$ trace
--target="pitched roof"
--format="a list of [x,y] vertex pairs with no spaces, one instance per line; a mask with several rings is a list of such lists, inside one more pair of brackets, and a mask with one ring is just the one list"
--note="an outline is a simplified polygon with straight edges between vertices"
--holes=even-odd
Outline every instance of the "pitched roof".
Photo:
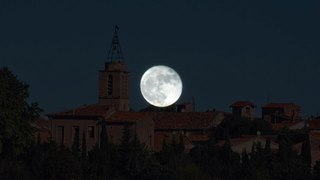
[[[229,140],[232,147],[243,145],[249,142],[266,141],[267,139],[271,139],[270,140],[273,145],[276,145],[276,136],[265,136],[249,135],[243,135],[243,136],[235,138],[233,138]],[[219,147],[220,146],[223,146],[225,144],[225,140],[218,142]],[[249,143],[250,147],[252,146],[252,143]]]
[[112,121],[130,120],[139,120],[144,119],[147,115],[146,113],[142,112],[131,112],[125,111],[127,112],[123,111],[124,112],[118,111],[120,112],[116,112],[110,116],[107,120]]
[[255,107],[257,106],[253,103],[249,101],[236,101],[238,102],[235,102],[229,106],[232,107],[241,107],[248,106]]
[[113,113],[107,110],[105,106],[96,104],[83,106],[70,110],[48,114],[48,116],[54,116],[58,117],[61,116],[73,118],[74,117],[85,116],[103,116],[109,121],[134,121],[141,120],[147,118],[153,119],[155,128],[159,130],[164,129],[168,130],[183,129],[206,129],[218,125],[223,119],[225,115],[223,112],[161,112],[117,112]]
[[[210,127],[218,125],[222,120],[224,116],[223,113],[217,112],[186,112],[182,113],[176,112],[159,112],[157,113],[152,113],[152,118],[154,121],[155,125],[155,129],[187,129],[206,129]],[[219,118],[219,114],[220,116],[222,118]]]
[[106,114],[108,110],[105,105],[93,104],[91,105],[84,105],[77,108],[60,112],[56,112],[48,114],[46,115],[51,116],[102,116]]
[[293,103],[269,103],[265,105],[261,108],[284,108],[292,106],[300,107],[299,106]]
[[280,130],[284,128],[295,129],[301,129],[297,126],[302,123],[304,122],[302,120],[298,120],[293,122],[289,121],[284,121],[280,123],[271,123],[272,129],[278,131],[276,130]]
[[310,129],[320,129],[320,119],[312,119],[307,121],[307,125],[308,125]]

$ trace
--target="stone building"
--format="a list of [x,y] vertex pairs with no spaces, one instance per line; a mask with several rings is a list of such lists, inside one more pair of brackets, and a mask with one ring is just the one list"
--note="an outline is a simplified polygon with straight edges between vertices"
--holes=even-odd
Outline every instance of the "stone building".
[[300,110],[301,112],[300,106],[297,105],[293,103],[271,103],[264,105],[262,108],[262,119],[263,119],[269,122],[273,123],[290,122],[294,122],[301,119],[301,115]]
[[246,118],[252,120],[254,120],[255,116],[255,111],[256,105],[251,102],[247,101],[237,101],[230,105],[230,106],[232,109],[232,113],[234,117],[239,117]]
[[50,138],[71,148],[75,138],[79,139],[81,144],[83,134],[86,138],[87,148],[89,150],[96,145],[100,145],[101,122],[105,121],[109,140],[117,144],[119,143],[123,133],[123,127],[128,124],[132,135],[136,135],[141,142],[146,144],[150,150],[155,151],[161,150],[163,140],[169,142],[174,138],[183,137],[187,150],[192,148],[195,143],[207,140],[209,134],[208,129],[216,126],[225,118],[225,113],[221,112],[208,112],[204,113],[196,112],[190,112],[194,109],[190,104],[186,104],[180,108],[183,112],[131,112],[129,104],[130,97],[129,92],[129,87],[130,81],[128,72],[124,62],[118,36],[118,28],[116,27],[112,41],[112,45],[109,52],[107,61],[103,70],[99,71],[99,86],[98,101],[96,104],[86,105],[73,109],[61,112],[49,113],[47,116],[49,120],[50,132]]
[[79,136],[80,142],[84,133],[86,138],[87,148],[90,149],[97,144],[98,145],[100,144],[101,122],[104,121],[106,122],[106,127],[108,136],[110,141],[116,144],[119,143],[122,136],[123,129],[126,124],[129,125],[130,130],[132,135],[137,135],[138,139],[145,144],[151,148],[153,147],[153,136],[154,124],[151,118],[147,116],[147,114],[135,112],[116,111],[113,109],[108,108],[104,105],[98,104],[84,106],[67,111],[48,114],[51,126],[52,138],[58,143],[62,143],[68,147],[72,146],[75,136]]
[[83,134],[86,136],[86,142],[89,151],[94,145],[100,144],[101,121],[105,119],[106,123],[107,133],[110,141],[118,145],[122,136],[124,126],[128,124],[132,135],[137,135],[138,139],[149,147],[150,150],[157,151],[161,150],[163,141],[171,142],[174,137],[178,141],[181,135],[182,136],[188,150],[192,148],[195,142],[197,143],[208,140],[209,129],[218,125],[225,117],[223,112],[208,112],[204,113],[198,112],[187,112],[183,113],[179,112],[130,112],[107,110],[104,105],[95,104],[93,105],[84,106],[68,111],[48,114],[50,121],[50,127],[52,134],[52,138],[58,143],[62,143],[68,147],[72,146],[75,136],[79,136],[81,142]]

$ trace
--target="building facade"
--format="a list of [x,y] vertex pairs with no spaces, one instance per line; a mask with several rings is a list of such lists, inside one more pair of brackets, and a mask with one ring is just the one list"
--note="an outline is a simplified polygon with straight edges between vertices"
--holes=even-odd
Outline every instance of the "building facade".
[[232,113],[234,117],[242,118],[246,118],[252,120],[254,120],[255,116],[255,111],[256,105],[251,102],[247,101],[237,101],[230,105],[230,106],[232,109]]
[[124,62],[118,36],[118,28],[116,27],[112,41],[112,45],[109,51],[108,58],[104,69],[99,71],[99,84],[98,101],[96,104],[86,105],[73,109],[65,111],[47,114],[50,126],[50,138],[60,144],[63,144],[68,147],[72,147],[73,142],[77,139],[82,143],[83,135],[86,139],[87,150],[92,149],[95,145],[100,145],[101,123],[106,123],[108,139],[113,143],[118,144],[123,134],[124,127],[128,124],[132,136],[136,135],[138,139],[153,151],[160,151],[162,148],[162,141],[170,142],[173,138],[177,138],[181,136],[186,145],[187,150],[191,149],[195,142],[206,141],[209,135],[209,129],[218,125],[225,118],[225,113],[221,112],[209,112],[203,113],[197,112],[193,112],[193,107],[191,103],[179,106],[181,112],[131,112],[129,104],[130,97],[129,94],[129,73]]
[[136,135],[141,142],[146,144],[151,150],[154,145],[153,139],[154,135],[154,123],[151,118],[147,116],[147,114],[132,112],[116,111],[108,109],[105,105],[95,104],[76,108],[72,110],[54,113],[47,114],[50,122],[51,138],[59,144],[63,144],[68,147],[71,147],[76,137],[80,139],[80,144],[84,135],[86,139],[86,145],[89,150],[96,145],[100,145],[100,140],[102,125],[102,121],[104,121],[106,125],[106,129],[109,141],[117,144],[120,142],[123,132],[124,127],[128,125],[132,136]]
[[262,119],[274,124],[278,123],[287,122],[293,122],[297,121],[301,119],[301,111],[300,106],[297,105],[293,103],[271,103],[264,105],[262,108]]

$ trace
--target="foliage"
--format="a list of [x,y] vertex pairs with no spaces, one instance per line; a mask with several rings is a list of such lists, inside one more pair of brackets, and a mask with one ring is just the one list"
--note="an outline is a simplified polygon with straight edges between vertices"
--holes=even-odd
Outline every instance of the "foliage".
[[[320,179],[320,160],[316,162],[311,173],[310,140],[308,134],[308,129],[296,130],[282,129],[278,136],[279,149],[275,151],[271,147],[271,142],[268,138],[264,147],[259,143],[253,143],[250,153],[245,150],[240,155],[232,151],[229,138],[245,134],[255,134],[258,130],[263,134],[273,133],[270,129],[270,125],[263,120],[228,119],[214,129],[210,129],[211,134],[207,142],[195,144],[188,154],[184,143],[187,138],[183,135],[174,135],[169,142],[164,141],[161,152],[151,152],[145,144],[140,142],[136,134],[131,132],[130,123],[126,122],[120,144],[116,145],[109,141],[105,120],[101,120],[101,127],[100,142],[87,153],[86,136],[83,131],[81,147],[79,134],[75,134],[73,146],[69,149],[52,141],[40,145],[39,132],[37,142],[35,142],[34,131],[32,124],[39,114],[40,110],[36,104],[29,105],[26,100],[28,96],[27,85],[17,80],[8,69],[4,68],[0,70],[0,172],[1,179],[109,179],[117,180],[135,179],[174,180],[181,179],[188,180],[199,179],[203,180],[212,179]],[[292,147],[296,142],[303,142],[300,155],[294,151]]]
[[211,178],[212,179],[236,179],[240,171],[240,162],[239,155],[236,153],[232,151],[229,140],[226,140],[223,146],[222,147],[217,145],[218,144],[212,145],[214,144],[205,144],[199,145],[194,148],[190,151],[190,155],[195,163],[200,166],[203,170],[205,174],[208,174]]
[[81,146],[81,155],[82,159],[86,159],[87,155],[87,150],[86,139],[86,135],[84,131],[83,134]]
[[1,156],[8,156],[13,157],[18,155],[22,153],[25,149],[30,147],[34,140],[34,135],[36,130],[33,125],[32,125],[39,116],[41,109],[39,108],[37,103],[33,103],[29,104],[27,100],[29,96],[28,88],[29,86],[27,84],[20,81],[12,73],[8,68],[1,68],[0,71],[0,148]]
[[320,179],[320,160],[316,161],[316,162],[313,168],[313,179]]
[[75,156],[79,156],[80,152],[80,142],[79,131],[75,131],[73,142],[71,152],[72,150],[72,152]]
[[311,167],[311,147],[310,143],[309,134],[305,134],[305,139],[302,144],[301,151],[301,155],[304,159],[309,167]]
[[266,121],[259,119],[252,120],[244,118],[240,118],[236,116],[231,116],[226,118],[223,122],[218,125],[216,129],[214,129],[214,137],[218,140],[224,140],[229,138],[238,137],[242,135],[256,135],[258,131],[263,135],[267,135],[272,134],[274,133],[272,129],[271,124]]

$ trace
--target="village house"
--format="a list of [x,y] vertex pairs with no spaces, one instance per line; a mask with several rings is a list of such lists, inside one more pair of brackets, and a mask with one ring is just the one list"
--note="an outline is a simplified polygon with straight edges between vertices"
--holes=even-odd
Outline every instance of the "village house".
[[[265,146],[268,139],[270,142],[270,147],[272,152],[274,152],[278,151],[279,145],[276,141],[276,136],[272,135],[261,135],[260,132],[257,132],[257,135],[244,135],[240,137],[232,138],[229,140],[230,142],[231,149],[235,152],[237,152],[240,156],[244,151],[250,154],[252,150],[256,150],[255,148],[253,149],[252,147],[256,147],[259,142],[261,146],[263,148],[265,148]],[[223,146],[225,142],[226,141],[222,141],[217,145],[222,146]]]
[[262,119],[274,124],[284,122],[294,122],[301,119],[301,115],[300,110],[301,112],[300,106],[297,105],[293,103],[268,103],[262,107]]
[[83,134],[86,136],[86,141],[88,150],[100,143],[101,121],[105,119],[106,123],[107,133],[110,141],[118,145],[122,136],[124,125],[129,125],[132,135],[137,135],[138,139],[149,147],[150,150],[157,151],[161,150],[163,141],[171,142],[173,137],[178,141],[181,135],[186,145],[186,149],[189,150],[193,147],[193,143],[200,141],[204,141],[208,140],[208,129],[215,127],[224,119],[224,113],[220,112],[208,112],[204,113],[198,112],[188,112],[184,113],[176,112],[136,112],[114,111],[112,112],[105,109],[105,106],[97,104],[85,106],[69,111],[48,114],[49,120],[51,121],[52,137],[57,143],[62,143],[68,147],[72,146],[75,136],[79,136],[80,141]]
[[[132,135],[136,135],[141,142],[147,145],[151,151],[161,151],[163,141],[171,142],[173,138],[178,138],[181,136],[186,145],[186,151],[190,150],[196,143],[207,140],[209,134],[208,129],[215,127],[224,119],[226,113],[220,112],[194,112],[193,103],[185,103],[177,106],[177,112],[134,112],[130,111],[130,97],[129,93],[130,75],[123,60],[123,57],[119,42],[117,28],[113,35],[112,43],[104,69],[99,71],[99,86],[98,101],[96,104],[84,105],[74,109],[60,112],[49,113],[46,115],[48,119],[45,125],[50,132],[50,139],[69,147],[71,147],[75,139],[79,139],[81,144],[82,136],[85,136],[88,150],[100,144],[101,122],[105,121],[108,137],[111,142],[118,144],[122,136],[124,126],[128,125]],[[41,135],[48,135],[41,131]]]
[[255,111],[256,105],[251,102],[247,101],[238,101],[230,105],[231,109],[232,107],[232,113],[234,117],[238,117],[245,118],[252,120],[254,120],[255,116]]

